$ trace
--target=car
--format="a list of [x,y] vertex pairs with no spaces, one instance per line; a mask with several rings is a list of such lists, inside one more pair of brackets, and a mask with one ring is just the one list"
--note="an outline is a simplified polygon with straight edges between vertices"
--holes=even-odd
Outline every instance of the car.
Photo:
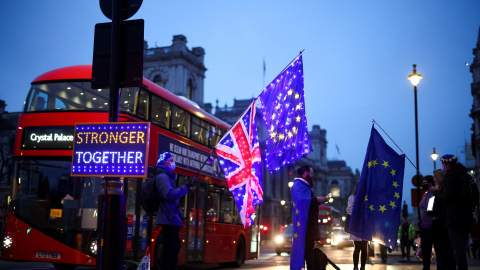
[[349,240],[349,234],[344,232],[344,227],[333,227],[332,232],[332,243],[331,241],[332,246],[337,246],[337,249],[343,249],[344,247],[348,247],[353,246],[353,241]]
[[277,254],[277,255],[281,255],[282,252],[285,252],[289,254],[291,253],[292,240],[293,234],[293,225],[291,224],[289,225],[288,225],[282,230],[280,234],[275,237],[275,250]]

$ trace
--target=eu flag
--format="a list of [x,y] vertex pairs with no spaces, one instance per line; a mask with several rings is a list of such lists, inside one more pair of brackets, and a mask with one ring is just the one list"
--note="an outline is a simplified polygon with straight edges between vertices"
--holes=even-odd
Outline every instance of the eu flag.
[[294,183],[291,189],[292,206],[293,224],[293,234],[291,252],[290,269],[293,270],[305,269],[305,239],[309,208],[311,200],[311,191],[310,187],[306,182],[296,178],[293,183]]
[[385,142],[376,129],[372,126],[371,134],[364,163],[355,198],[349,226],[350,233],[365,240],[375,240],[384,245],[393,249],[395,248],[401,212],[401,207],[405,160],[404,154],[399,155],[390,147]]
[[304,87],[303,66],[302,55],[300,54],[268,85],[260,95],[262,117],[268,131],[268,137],[265,144],[266,149],[265,154],[266,167],[271,171],[276,170],[310,153],[312,149],[308,132],[307,120],[305,113]]

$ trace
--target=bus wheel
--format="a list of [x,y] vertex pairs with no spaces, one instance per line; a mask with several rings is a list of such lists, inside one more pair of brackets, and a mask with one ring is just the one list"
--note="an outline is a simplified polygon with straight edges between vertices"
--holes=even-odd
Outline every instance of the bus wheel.
[[244,263],[245,259],[245,242],[242,236],[238,240],[236,256],[236,260],[232,263],[232,267],[239,267]]
[[155,252],[154,256],[153,265],[152,269],[157,270],[161,270],[161,264],[160,264],[162,260],[162,252],[164,247],[163,242],[163,232],[160,232],[156,240],[155,247]]
[[53,264],[54,268],[58,270],[72,270],[76,269],[76,265],[70,264],[54,263]]

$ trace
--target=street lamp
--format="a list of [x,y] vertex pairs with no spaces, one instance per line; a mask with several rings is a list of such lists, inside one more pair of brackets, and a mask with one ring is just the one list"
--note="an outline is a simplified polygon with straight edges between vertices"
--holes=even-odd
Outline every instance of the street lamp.
[[[415,116],[415,128],[416,150],[416,166],[417,194],[417,204],[421,203],[420,202],[420,187],[421,183],[419,173],[419,157],[418,136],[418,127],[417,106],[417,86],[420,81],[423,77],[421,75],[416,73],[416,64],[413,64],[413,74],[411,74],[408,78],[410,81],[414,86],[414,94]],[[418,214],[418,218],[420,221],[420,210],[419,205],[417,205]]]
[[436,170],[436,161],[438,157],[438,155],[435,151],[435,146],[433,149],[433,153],[430,155],[434,162],[434,170]]

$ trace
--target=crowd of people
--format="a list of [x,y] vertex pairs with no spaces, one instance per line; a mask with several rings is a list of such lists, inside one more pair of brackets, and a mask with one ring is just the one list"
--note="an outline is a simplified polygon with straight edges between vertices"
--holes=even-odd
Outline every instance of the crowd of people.
[[[422,188],[425,192],[419,205],[420,211],[420,217],[418,225],[418,230],[404,218],[399,227],[398,234],[403,259],[410,261],[410,250],[416,236],[420,244],[414,255],[422,259],[423,270],[430,270],[432,255],[436,254],[436,269],[443,270],[457,269],[462,270],[468,269],[467,256],[472,256],[476,259],[480,254],[480,228],[472,213],[474,207],[478,206],[478,187],[474,179],[468,175],[467,170],[457,159],[455,155],[445,155],[441,157],[442,169],[435,170],[432,175],[425,175],[422,180]],[[370,244],[369,240],[361,238],[351,234],[350,238],[354,243],[353,260],[354,270],[364,270],[368,256]],[[313,188],[312,176],[314,172],[310,166],[304,166],[298,170],[298,174],[293,185],[305,185]],[[314,251],[313,253],[315,237],[309,237],[305,244],[305,258],[308,269],[325,269],[315,265]],[[323,202],[326,197],[316,197],[312,190],[310,197],[309,212],[318,207],[318,204]],[[349,198],[346,209],[347,217],[347,223],[352,212],[358,183],[353,193]],[[386,263],[388,247],[380,245],[380,250],[382,263]],[[296,251],[292,249],[292,257]]]

